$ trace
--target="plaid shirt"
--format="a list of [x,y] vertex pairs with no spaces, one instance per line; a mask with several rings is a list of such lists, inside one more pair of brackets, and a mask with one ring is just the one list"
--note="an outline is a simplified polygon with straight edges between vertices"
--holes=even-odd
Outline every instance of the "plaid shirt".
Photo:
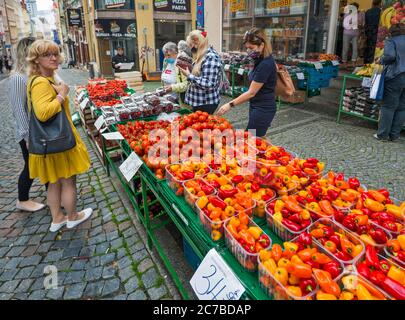
[[207,51],[207,53],[202,63],[200,76],[196,76],[192,74],[188,75],[189,86],[186,93],[185,102],[191,106],[196,107],[204,105],[219,104],[220,98],[220,90],[219,88],[221,76],[221,69],[222,65],[221,60],[217,52],[211,46]]

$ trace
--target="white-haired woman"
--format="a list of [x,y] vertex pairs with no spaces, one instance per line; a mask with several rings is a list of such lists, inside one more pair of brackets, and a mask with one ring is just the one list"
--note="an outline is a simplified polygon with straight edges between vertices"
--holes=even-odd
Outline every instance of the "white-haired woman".
[[182,73],[187,77],[189,84],[184,101],[193,108],[193,111],[201,110],[210,114],[214,113],[218,106],[220,101],[220,91],[219,87],[221,78],[221,71],[222,63],[219,55],[213,47],[209,45],[206,33],[199,30],[194,30],[189,34],[188,41],[191,50],[195,55],[195,60],[192,71],[185,69],[179,68]]
[[[35,113],[36,118],[41,122],[45,122],[60,112],[65,112],[77,144],[72,149],[62,152],[43,155],[29,153],[29,169],[31,178],[39,178],[42,183],[49,183],[47,199],[52,216],[50,231],[55,232],[65,226],[70,229],[76,226],[90,217],[93,209],[88,208],[80,212],[76,211],[77,192],[76,187],[76,175],[86,172],[90,166],[90,159],[86,148],[72,122],[70,113],[68,96],[69,88],[65,83],[55,83],[54,74],[62,60],[59,48],[54,42],[47,40],[37,40],[30,46],[27,59],[29,66],[29,76],[27,90],[28,105]],[[61,202],[67,214],[66,218],[61,209]]]
[[30,212],[34,212],[42,209],[45,205],[30,200],[29,195],[30,189],[34,180],[30,178],[28,161],[28,150],[27,146],[28,142],[29,122],[26,91],[27,86],[26,59],[29,47],[36,39],[32,37],[24,37],[18,43],[16,49],[16,62],[15,67],[9,79],[8,85],[9,103],[14,117],[16,134],[22,153],[24,161],[24,166],[18,178],[18,197],[16,205],[17,209]]
[[184,102],[182,98],[182,93],[186,92],[188,83],[186,76],[182,74],[176,64],[178,56],[178,49],[176,44],[172,42],[168,42],[163,46],[162,50],[165,58],[163,68],[161,79],[167,93],[171,92],[180,103]]

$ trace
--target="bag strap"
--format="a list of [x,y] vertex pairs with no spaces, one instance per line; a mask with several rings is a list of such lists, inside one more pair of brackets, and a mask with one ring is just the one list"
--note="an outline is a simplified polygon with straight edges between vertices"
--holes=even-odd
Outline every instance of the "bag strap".
[[28,106],[30,112],[31,110],[32,105],[31,96],[31,91],[33,83],[36,79],[40,77],[41,76],[34,76],[31,80],[28,87],[29,88],[27,98]]

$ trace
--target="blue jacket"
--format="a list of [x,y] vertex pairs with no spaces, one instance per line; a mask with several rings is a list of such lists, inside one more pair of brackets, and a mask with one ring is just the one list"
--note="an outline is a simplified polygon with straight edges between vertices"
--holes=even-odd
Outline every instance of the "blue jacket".
[[384,48],[384,54],[381,60],[381,63],[386,66],[387,69],[385,77],[385,80],[389,80],[394,78],[400,74],[405,72],[405,35],[401,35],[390,38],[385,41]]

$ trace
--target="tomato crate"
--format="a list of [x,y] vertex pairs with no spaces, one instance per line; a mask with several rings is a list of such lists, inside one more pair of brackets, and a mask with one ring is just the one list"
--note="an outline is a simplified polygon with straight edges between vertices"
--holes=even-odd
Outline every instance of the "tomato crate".
[[[325,226],[332,229],[340,239],[340,246],[342,242],[342,236],[344,236],[355,246],[361,247],[361,250],[358,250],[357,255],[349,259],[345,260],[337,257],[335,253],[331,252],[332,255],[340,262],[345,265],[353,265],[357,261],[362,258],[365,252],[365,246],[361,240],[353,233],[338,223],[330,219],[323,218],[316,221],[308,228],[308,232],[311,233],[311,231],[318,228],[318,227]],[[326,246],[322,244],[319,240],[314,237],[314,241],[320,246],[325,249],[329,251]],[[353,252],[355,250],[352,248],[349,249]]]
[[[259,253],[248,252],[238,241],[232,233],[228,230],[228,226],[231,220],[230,218],[224,222],[225,240],[227,246],[234,256],[244,268],[247,272],[255,272],[258,267],[258,259]],[[262,249],[269,249],[271,246],[271,237],[265,234],[262,228],[257,225],[252,219],[248,218],[248,227],[253,227],[260,228],[263,234],[267,236],[269,240],[269,244]],[[238,217],[239,215],[234,216]]]

